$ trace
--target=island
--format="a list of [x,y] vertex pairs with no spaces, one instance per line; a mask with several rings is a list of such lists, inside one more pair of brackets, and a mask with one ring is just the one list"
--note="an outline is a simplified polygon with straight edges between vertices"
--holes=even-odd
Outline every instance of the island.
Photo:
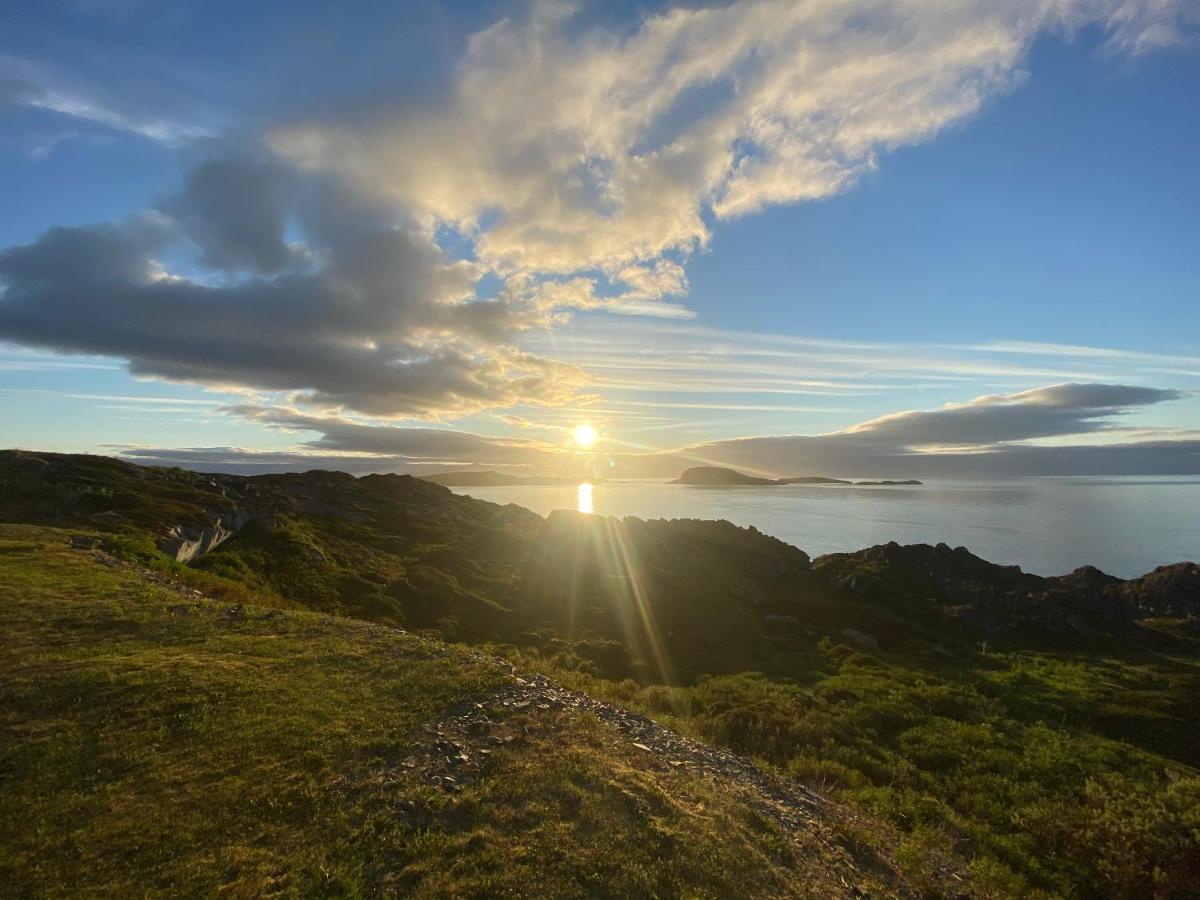
[[702,486],[770,486],[795,484],[806,485],[896,486],[919,485],[923,483],[916,480],[895,480],[853,481],[822,476],[797,476],[775,479],[752,476],[729,468],[713,466],[700,466],[687,469],[676,479],[669,483]]
[[751,476],[728,468],[712,466],[700,466],[687,469],[676,479],[672,483],[676,484],[714,486],[743,486],[776,485],[782,483],[778,480]]

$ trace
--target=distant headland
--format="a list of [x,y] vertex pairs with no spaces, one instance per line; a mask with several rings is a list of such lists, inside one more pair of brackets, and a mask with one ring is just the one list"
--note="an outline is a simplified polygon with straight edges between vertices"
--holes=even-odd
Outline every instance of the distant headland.
[[[855,481],[823,476],[795,476],[775,479],[752,476],[729,468],[713,466],[696,466],[688,469],[670,483],[675,484],[705,486],[764,486],[787,485],[908,486],[923,484],[916,480],[883,480]],[[449,487],[557,486],[574,486],[585,480],[595,484],[605,483],[603,478],[583,478],[579,476],[519,475],[490,470],[446,472],[418,476],[423,480]]]
[[728,468],[712,466],[698,466],[686,470],[671,483],[689,485],[712,486],[745,486],[807,484],[823,484],[865,486],[908,486],[923,484],[917,480],[894,480],[856,481],[819,476],[798,476],[776,479],[756,477]]

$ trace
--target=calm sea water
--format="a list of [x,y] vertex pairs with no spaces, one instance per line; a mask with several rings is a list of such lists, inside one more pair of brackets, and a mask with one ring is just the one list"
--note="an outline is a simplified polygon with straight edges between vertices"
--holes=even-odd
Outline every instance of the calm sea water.
[[816,556],[827,552],[847,551],[889,541],[964,545],[981,557],[1043,575],[1061,574],[1088,563],[1120,577],[1135,577],[1159,565],[1186,560],[1200,560],[1200,477],[1049,477],[987,481],[937,480],[918,487],[787,486],[710,488],[653,482],[615,482],[593,486],[456,488],[458,492],[501,504],[514,503],[544,515],[555,509],[580,509],[618,517],[724,519],[771,534]]

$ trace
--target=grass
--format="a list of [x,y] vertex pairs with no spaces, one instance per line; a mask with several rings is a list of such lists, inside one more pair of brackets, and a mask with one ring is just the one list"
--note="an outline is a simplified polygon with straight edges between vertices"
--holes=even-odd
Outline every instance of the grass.
[[557,653],[505,649],[521,666],[544,671],[572,686],[669,722],[693,736],[758,758],[763,765],[813,785],[896,830],[874,834],[874,839],[901,858],[914,879],[946,857],[969,860],[973,890],[985,896],[1099,896],[1192,897],[1200,880],[1200,715],[1194,703],[1200,688],[1200,656],[1191,645],[1148,639],[1126,645],[1123,658],[1096,652],[1007,649],[940,660],[861,650],[813,633],[796,639],[795,649],[764,658],[764,671],[712,676],[679,687],[597,677],[595,667],[559,648]]
[[506,723],[520,739],[498,748],[480,777],[457,794],[446,794],[403,765],[432,723],[460,704],[489,696],[504,683],[506,670],[459,650],[382,627],[318,614],[188,600],[123,565],[103,565],[96,553],[69,548],[69,531],[0,525],[0,882],[15,895],[358,896],[380,892],[419,896],[822,896],[838,884],[824,837],[792,839],[722,784],[649,764],[592,717],[567,713]]
[[[779,837],[739,799],[671,771],[648,774],[584,720],[562,720],[560,736],[531,721],[522,752],[495,754],[496,774],[466,788],[449,803],[394,767],[428,721],[502,677],[458,650],[428,657],[429,642],[334,616],[350,616],[450,640],[491,643],[522,667],[647,714],[814,786],[856,811],[859,838],[900,863],[908,880],[937,894],[948,870],[969,872],[971,893],[999,897],[1189,897],[1200,882],[1200,638],[1185,620],[1119,623],[1047,596],[1022,607],[1011,631],[979,631],[942,613],[959,580],[973,591],[1032,589],[1029,578],[954,551],[895,547],[811,561],[799,550],[724,522],[630,522],[564,517],[548,522],[521,509],[482,503],[409,478],[316,473],[243,479],[137,467],[95,458],[0,452],[0,518],[101,531],[100,546],[130,566],[102,567],[94,554],[67,549],[69,532],[0,525],[0,708],[4,709],[0,791],[6,827],[0,867],[67,892],[85,877],[125,894],[149,871],[201,893],[225,889],[210,872],[229,872],[229,891],[301,893],[519,893],[553,873],[556,893],[677,895],[798,893],[821,882],[810,861],[840,870],[814,847],[777,850]],[[235,501],[254,515],[237,537],[188,567],[166,560],[155,543],[172,524],[208,521]],[[135,570],[222,598],[223,607],[184,601]],[[140,809],[128,846],[111,830]],[[562,799],[568,784],[582,785],[578,807]],[[235,602],[253,610],[244,619],[223,614]],[[1086,620],[1081,631],[1061,627],[1075,615]]]

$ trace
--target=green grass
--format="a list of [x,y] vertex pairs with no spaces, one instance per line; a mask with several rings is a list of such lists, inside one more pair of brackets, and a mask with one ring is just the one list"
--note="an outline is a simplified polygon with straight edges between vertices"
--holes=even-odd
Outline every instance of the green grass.
[[69,549],[67,531],[0,525],[0,860],[0,884],[15,896],[265,895],[350,896],[391,892],[413,896],[823,896],[837,884],[827,840],[819,831],[792,841],[728,786],[649,764],[595,719],[567,712],[504,723],[519,739],[496,750],[481,777],[454,795],[431,786],[401,763],[426,735],[422,728],[464,702],[488,697],[505,682],[505,669],[444,645],[358,621],[251,606],[232,616],[224,603],[189,601],[123,565],[103,566],[92,552]]
[[594,666],[559,647],[555,653],[506,649],[521,666],[542,670],[575,687],[662,719],[697,737],[760,759],[764,765],[810,784],[895,829],[874,838],[899,856],[915,879],[945,856],[968,860],[974,891],[993,896],[1184,897],[1200,883],[1200,691],[1200,657],[1192,645],[1148,639],[1126,645],[1124,659],[1098,652],[1009,650],[931,661],[902,654],[868,652],[813,635],[797,639],[796,649],[764,658],[764,671],[707,677],[685,686],[648,685],[597,677]]
[[[132,892],[142,871],[206,892],[222,888],[210,873],[228,870],[232,893],[261,893],[278,876],[284,893],[442,892],[517,893],[548,871],[568,873],[556,892],[595,894],[599,883],[637,894],[796,893],[811,850],[787,860],[737,799],[668,771],[647,781],[585,721],[564,721],[562,740],[531,725],[528,753],[497,753],[498,779],[484,779],[446,803],[426,797],[416,832],[395,824],[398,799],[425,795],[394,765],[424,723],[500,676],[460,653],[428,658],[415,638],[332,616],[348,616],[458,641],[494,644],[521,666],[658,718],[827,792],[854,811],[861,840],[899,860],[907,878],[936,893],[950,871],[967,871],[970,891],[981,896],[1084,897],[1195,897],[1200,875],[1200,637],[1188,621],[1120,622],[1044,596],[1005,633],[946,619],[947,587],[964,578],[969,591],[1032,587],[1027,576],[937,548],[886,548],[818,560],[755,532],[713,522],[647,522],[563,517],[555,524],[516,508],[482,503],[409,478],[314,473],[246,479],[135,467],[100,458],[0,452],[0,519],[90,529],[125,566],[104,568],[91,553],[67,550],[66,532],[0,525],[0,696],[4,718],[0,811],[9,823],[1,865],[67,892],[86,874],[111,893]],[[238,536],[188,567],[166,560],[155,545],[173,524],[210,522],[234,502],[255,515]],[[223,618],[222,608],[182,601],[128,566],[255,609],[245,620]],[[580,811],[540,804],[569,782],[587,785]],[[580,844],[558,826],[593,814],[605,823]],[[143,809],[129,844],[101,831]],[[656,843],[659,827],[696,844]],[[518,821],[538,837],[521,839]]]

